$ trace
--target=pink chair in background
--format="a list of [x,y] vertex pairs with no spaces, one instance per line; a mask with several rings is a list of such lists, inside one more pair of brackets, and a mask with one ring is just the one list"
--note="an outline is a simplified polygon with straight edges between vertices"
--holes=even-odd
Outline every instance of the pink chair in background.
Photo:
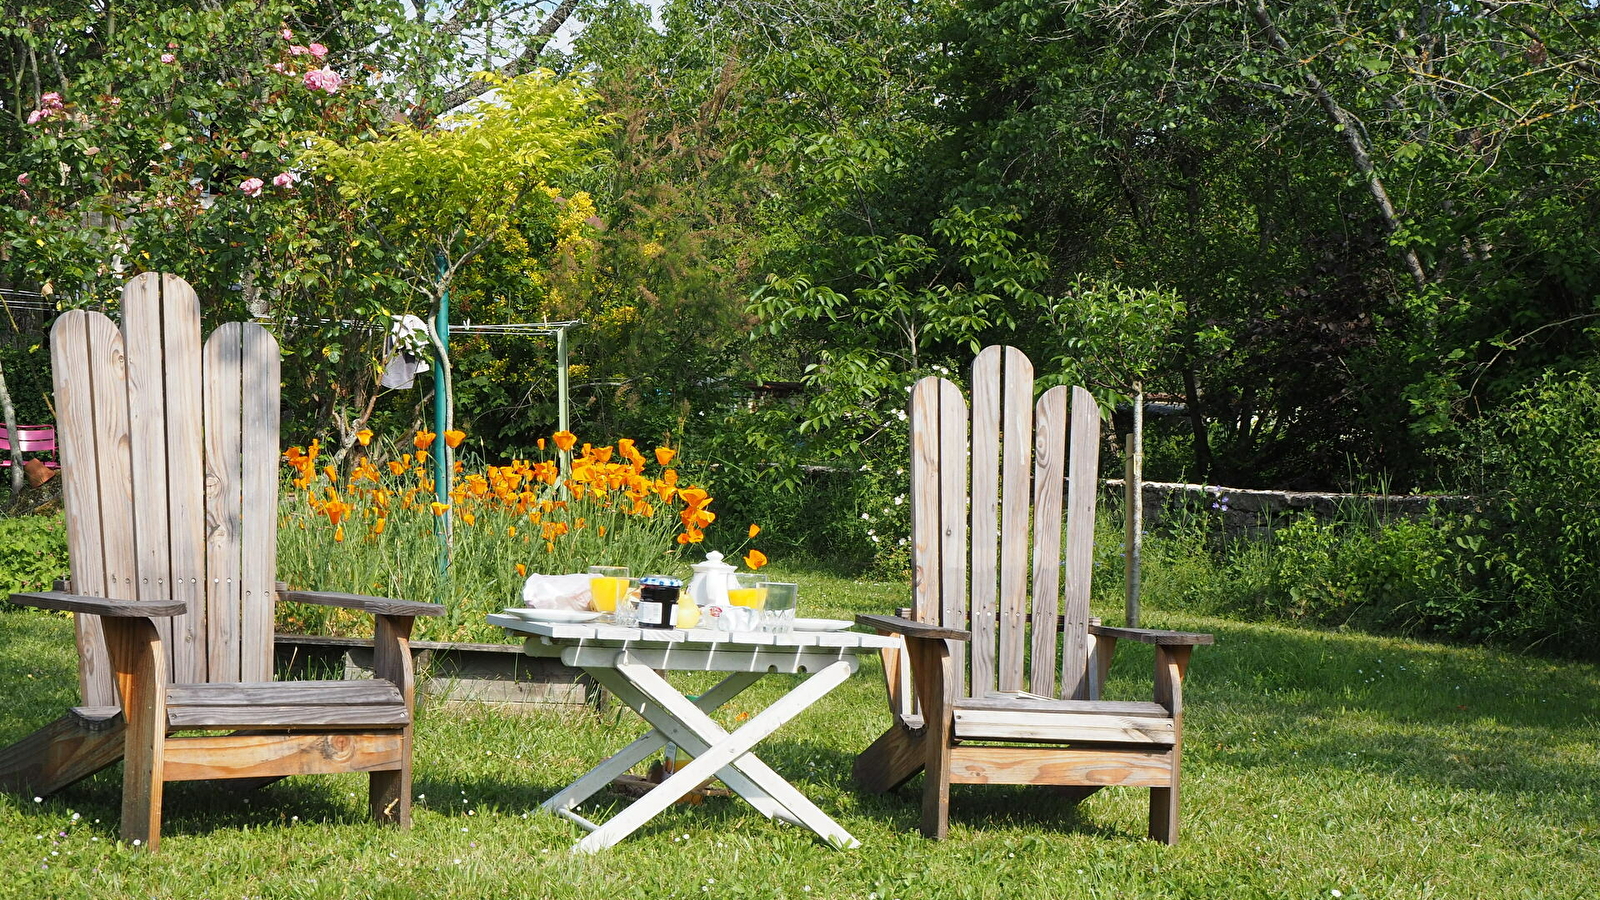
[[[59,464],[54,457],[57,452],[56,428],[52,425],[20,425],[17,429],[19,449],[25,453],[41,453],[50,455],[40,461],[48,468],[58,468]],[[10,455],[11,448],[10,434],[0,426],[0,468],[12,466]]]

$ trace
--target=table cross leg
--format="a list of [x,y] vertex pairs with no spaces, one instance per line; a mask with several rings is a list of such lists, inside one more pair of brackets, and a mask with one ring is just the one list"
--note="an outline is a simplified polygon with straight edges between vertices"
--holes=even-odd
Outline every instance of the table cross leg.
[[[663,723],[678,722],[707,743],[707,750],[573,847],[575,852],[594,852],[617,843],[706,780],[747,755],[755,745],[847,679],[854,669],[853,661],[841,660],[825,667],[730,735],[647,666],[626,661],[625,652],[614,668],[654,704],[645,704],[641,714],[660,730]],[[854,846],[857,842],[836,823],[808,802],[817,815],[801,817],[807,826],[834,845]],[[773,773],[769,784],[767,778],[750,778],[769,795],[787,788],[798,796],[798,792]]]
[[[654,728],[595,767],[541,805],[541,809],[554,813],[571,810],[611,784],[615,779],[652,755],[669,740],[676,740],[673,736]],[[703,693],[693,703],[699,709],[710,711],[719,708],[760,679],[761,673],[735,672]],[[617,685],[604,683],[612,679],[605,679],[601,685],[617,693]],[[624,704],[635,706],[631,699],[623,699]],[[691,753],[695,748],[685,747]]]
[[[711,745],[684,725],[666,715],[658,715],[649,709],[656,703],[611,668],[597,669],[588,673],[611,693],[617,701],[632,709],[648,722],[655,726],[649,734],[675,742],[692,756],[702,755]],[[769,794],[738,769],[729,767],[717,773],[726,785],[768,818],[776,818],[804,828],[806,823],[781,802]],[[734,764],[741,768],[748,765],[765,772],[771,772],[751,754]],[[696,700],[695,706],[707,710],[715,708]],[[761,673],[737,673],[758,679]]]

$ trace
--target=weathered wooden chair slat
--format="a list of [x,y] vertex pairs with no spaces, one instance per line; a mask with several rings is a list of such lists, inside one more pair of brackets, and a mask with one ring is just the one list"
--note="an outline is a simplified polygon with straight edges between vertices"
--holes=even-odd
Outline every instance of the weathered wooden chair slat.
[[[379,820],[408,825],[413,684],[408,645],[413,617],[443,611],[431,603],[297,591],[297,599],[374,611],[377,681],[272,683],[277,498],[280,365],[276,339],[257,324],[222,324],[202,345],[200,306],[194,291],[176,276],[147,273],[131,279],[123,293],[121,330],[101,313],[74,310],[59,317],[51,337],[71,577],[68,590],[12,595],[12,601],[75,613],[83,706],[0,752],[0,788],[47,794],[124,759],[123,836],[154,849],[159,841],[163,782],[199,778],[271,778],[289,774],[347,771],[371,773],[370,808]],[[245,728],[272,734],[183,737],[179,730]]]
[[[856,777],[868,790],[890,790],[925,770],[922,831],[941,838],[947,829],[950,783],[1015,783],[1078,786],[1069,796],[1080,799],[1102,786],[1118,784],[1152,788],[1150,836],[1170,843],[1177,841],[1177,791],[1181,746],[1181,678],[1192,645],[1212,642],[1209,635],[1101,628],[1089,618],[1100,423],[1099,406],[1083,388],[1052,387],[1034,401],[1034,367],[1016,348],[987,347],[973,361],[971,418],[957,386],[932,376],[914,385],[911,400],[913,602],[909,617],[861,616],[859,623],[905,636],[906,654],[885,656],[894,726],[856,759]],[[1156,690],[1153,703],[1101,700],[1104,673],[1118,637],[1157,644]],[[907,667],[915,687],[915,705],[904,696]],[[974,741],[1035,744],[1031,746],[983,747]]]

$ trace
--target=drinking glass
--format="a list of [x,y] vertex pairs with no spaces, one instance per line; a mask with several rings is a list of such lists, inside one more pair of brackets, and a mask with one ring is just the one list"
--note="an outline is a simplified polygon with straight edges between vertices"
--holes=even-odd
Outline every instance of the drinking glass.
[[727,592],[730,602],[734,605],[754,608],[759,610],[763,608],[766,594],[764,579],[758,579],[755,584],[748,586],[730,587]]
[[590,566],[587,571],[591,576],[591,592],[594,609],[603,613],[615,613],[618,607],[618,601],[627,593],[630,571],[627,567],[613,566]]
[[797,606],[798,584],[768,581],[761,586],[765,591],[761,624],[761,631],[767,633],[787,633],[793,631]]
[[638,623],[638,605],[640,597],[640,580],[636,578],[626,578],[626,587],[618,602],[614,618],[617,625],[623,627],[635,627]]

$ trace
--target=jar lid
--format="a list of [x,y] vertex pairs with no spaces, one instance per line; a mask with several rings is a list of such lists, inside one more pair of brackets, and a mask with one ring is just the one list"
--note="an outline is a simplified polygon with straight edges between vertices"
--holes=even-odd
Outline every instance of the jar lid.
[[683,584],[680,579],[664,576],[647,576],[640,579],[641,586],[676,587],[681,588]]

